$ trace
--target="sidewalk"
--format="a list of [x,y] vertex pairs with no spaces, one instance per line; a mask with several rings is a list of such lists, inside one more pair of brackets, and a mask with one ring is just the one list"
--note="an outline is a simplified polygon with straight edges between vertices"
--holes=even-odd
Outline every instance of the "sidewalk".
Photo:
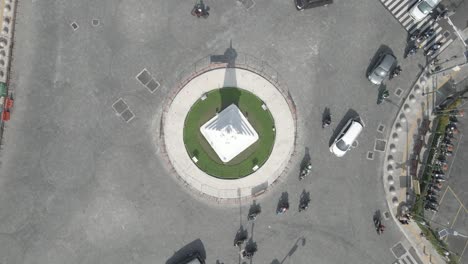
[[[434,117],[431,112],[440,100],[449,94],[442,94],[439,89],[451,79],[455,84],[468,76],[468,65],[463,55],[464,45],[457,40],[439,55],[437,63],[427,66],[420,75],[404,101],[395,119],[390,132],[383,167],[384,186],[388,203],[392,217],[415,249],[421,259],[426,263],[445,263],[443,257],[439,255],[429,241],[420,235],[421,231],[415,220],[406,225],[400,224],[396,217],[401,213],[402,206],[412,207],[414,182],[422,170],[421,163],[426,152],[426,147],[430,138],[429,133],[432,129]],[[438,62],[441,66],[437,71],[433,71]]]

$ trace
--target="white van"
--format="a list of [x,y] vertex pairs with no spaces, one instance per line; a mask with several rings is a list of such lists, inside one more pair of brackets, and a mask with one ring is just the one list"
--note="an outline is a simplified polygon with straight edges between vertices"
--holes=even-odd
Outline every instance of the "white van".
[[351,147],[353,143],[359,135],[363,129],[364,125],[360,122],[358,117],[354,118],[351,118],[346,124],[340,132],[330,147],[330,151],[338,157],[343,157]]

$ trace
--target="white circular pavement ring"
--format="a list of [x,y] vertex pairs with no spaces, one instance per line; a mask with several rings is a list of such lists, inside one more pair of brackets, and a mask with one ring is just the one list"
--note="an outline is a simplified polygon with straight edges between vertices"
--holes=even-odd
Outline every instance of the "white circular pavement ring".
[[[294,116],[283,94],[270,82],[258,74],[248,70],[237,68],[221,68],[204,72],[193,78],[176,94],[163,118],[163,135],[165,150],[173,168],[186,183],[203,194],[213,197],[227,200],[250,197],[268,188],[285,170],[294,151],[296,130]],[[237,87],[251,92],[260,98],[268,108],[274,118],[276,135],[272,151],[265,164],[255,172],[243,178],[234,180],[224,180],[213,177],[200,170],[194,163],[187,153],[183,139],[183,134],[185,119],[192,106],[206,93],[212,90],[219,89],[224,87]]]

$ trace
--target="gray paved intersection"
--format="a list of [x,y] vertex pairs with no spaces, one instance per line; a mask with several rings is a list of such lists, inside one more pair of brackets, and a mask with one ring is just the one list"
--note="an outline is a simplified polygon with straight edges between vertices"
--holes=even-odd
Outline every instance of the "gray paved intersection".
[[[11,83],[15,98],[15,109],[6,128],[0,173],[0,263],[164,263],[182,248],[193,241],[201,241],[208,263],[239,263],[239,252],[232,244],[236,232],[242,224],[258,247],[253,263],[392,263],[396,258],[389,249],[404,239],[396,225],[386,220],[387,230],[383,236],[378,236],[373,227],[372,216],[376,210],[387,211],[380,166],[382,156],[377,152],[373,161],[366,160],[366,152],[373,150],[375,138],[385,139],[387,134],[376,132],[379,124],[390,125],[398,108],[390,103],[376,106],[377,89],[365,79],[365,69],[381,44],[390,47],[401,62],[404,71],[400,78],[389,82],[388,87],[393,91],[398,88],[408,91],[424,58],[416,57],[402,61],[407,33],[379,1],[337,1],[331,6],[300,12],[295,10],[292,1],[258,0],[249,8],[236,1],[205,1],[211,10],[209,19],[197,19],[189,14],[193,3],[185,1],[23,1],[19,2]],[[177,84],[181,72],[200,58],[213,54],[222,54],[231,40],[236,51],[253,55],[273,66],[296,102],[298,114],[298,146],[289,174],[258,200],[263,212],[253,224],[245,222],[249,204],[233,205],[217,205],[194,196],[177,180],[168,168],[158,139],[160,117],[165,98]],[[366,125],[357,147],[340,160],[327,150],[330,138],[343,122],[343,117],[352,112],[360,113]],[[307,147],[314,167],[310,177],[299,183],[296,176]],[[152,93],[135,78],[145,67],[160,87]],[[282,192],[288,192],[292,210],[282,217],[273,212]],[[112,106],[121,97],[134,117],[127,122],[118,116]],[[297,213],[299,195],[303,190],[310,192],[311,206],[306,212]],[[321,130],[321,116],[324,107],[330,107],[334,122],[330,129]],[[397,105],[400,99],[393,95],[389,98]],[[93,25],[93,19],[99,19],[98,25]],[[72,21],[79,25],[74,31]]]

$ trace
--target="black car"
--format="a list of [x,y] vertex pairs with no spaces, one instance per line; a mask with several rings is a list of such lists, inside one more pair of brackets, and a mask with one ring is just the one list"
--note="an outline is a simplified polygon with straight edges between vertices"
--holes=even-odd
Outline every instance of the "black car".
[[321,6],[325,6],[329,4],[333,3],[333,0],[294,0],[295,4],[297,9],[300,10],[317,7]]

